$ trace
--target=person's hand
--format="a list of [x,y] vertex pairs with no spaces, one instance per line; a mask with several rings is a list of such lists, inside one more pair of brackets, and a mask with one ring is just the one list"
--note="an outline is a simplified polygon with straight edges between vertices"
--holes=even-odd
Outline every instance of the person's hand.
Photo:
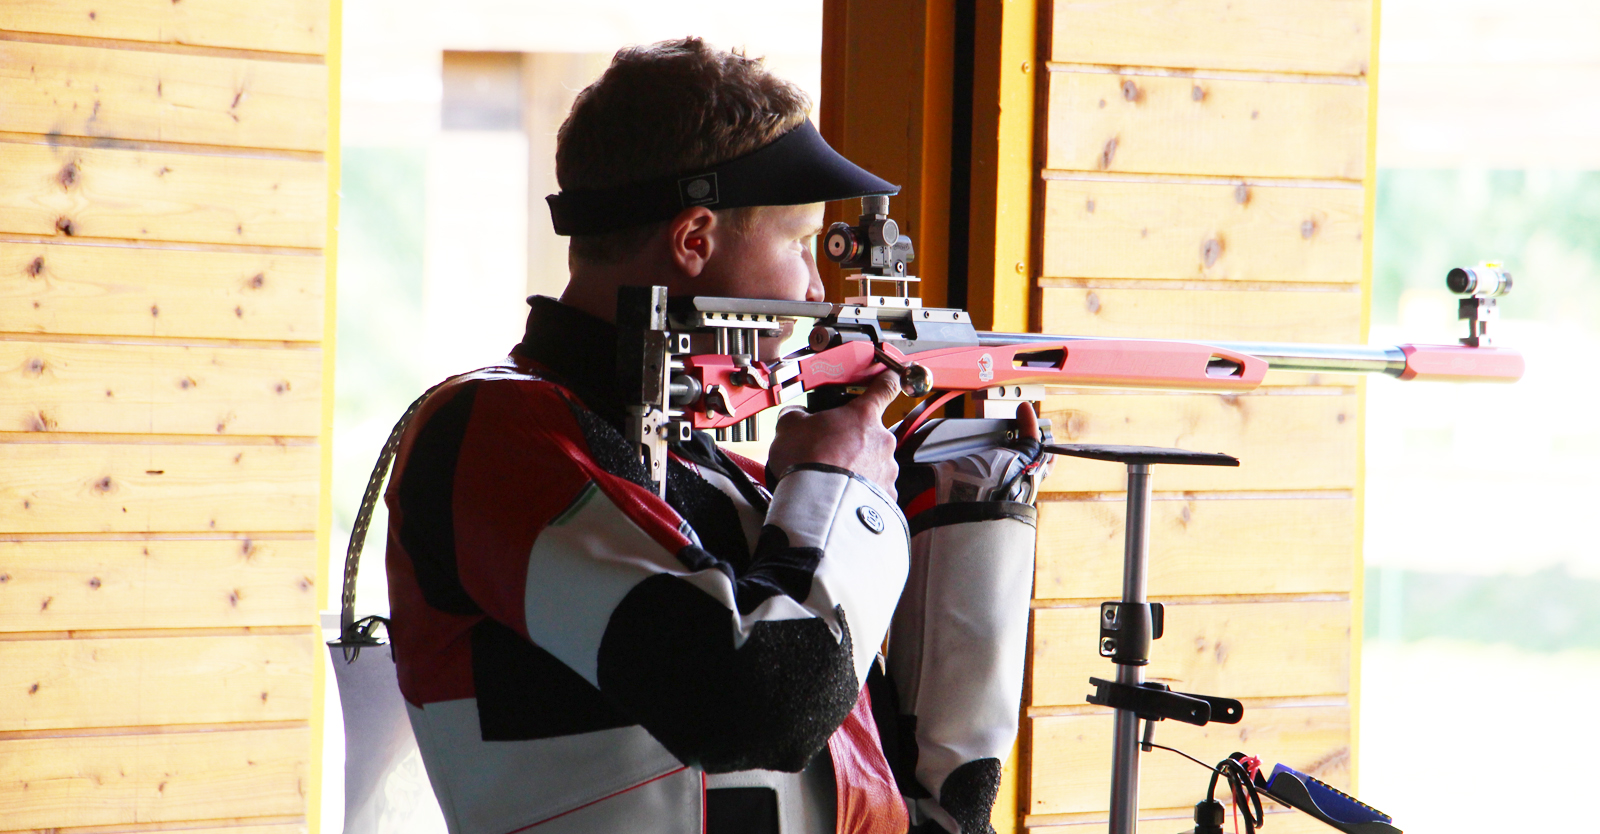
[[[884,410],[899,395],[899,375],[892,371],[884,371],[872,380],[864,393],[842,406],[811,414],[795,409],[786,412],[779,418],[768,456],[767,471],[772,478],[780,478],[793,466],[804,463],[822,463],[850,470],[878,485],[892,498],[898,467],[894,459],[895,437],[882,423]],[[775,480],[768,485],[775,490]]]

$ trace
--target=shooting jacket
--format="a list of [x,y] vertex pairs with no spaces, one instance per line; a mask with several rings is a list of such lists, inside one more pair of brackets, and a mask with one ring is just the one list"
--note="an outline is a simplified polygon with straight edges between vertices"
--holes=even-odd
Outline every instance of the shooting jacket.
[[[615,329],[550,299],[535,298],[525,337],[505,363],[450,379],[423,405],[402,440],[388,494],[391,633],[400,685],[431,783],[452,834],[659,832],[666,834],[984,834],[1017,726],[1033,561],[1033,507],[953,487],[951,463],[902,469],[900,490],[913,508],[911,521],[881,489],[849,471],[822,465],[801,465],[768,492],[759,465],[718,449],[703,433],[674,450],[663,501],[619,431],[623,410],[615,386]],[[1008,471],[1016,452],[994,448],[963,460],[973,472]],[[877,657],[894,620],[886,674]]]
[[769,493],[755,463],[724,453],[701,434],[670,461],[665,502],[651,490],[641,463],[618,431],[623,411],[615,390],[615,331],[609,325],[548,299],[535,298],[525,337],[505,363],[450,379],[425,403],[403,438],[386,501],[390,512],[387,563],[398,677],[428,774],[452,834],[532,832],[864,832],[901,834],[908,823],[864,690],[908,572],[908,527],[900,508],[875,485],[846,470],[819,465],[801,466]]

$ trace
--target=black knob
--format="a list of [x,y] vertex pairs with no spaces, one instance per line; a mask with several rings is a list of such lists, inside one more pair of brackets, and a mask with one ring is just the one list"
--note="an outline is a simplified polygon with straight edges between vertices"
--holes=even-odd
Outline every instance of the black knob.
[[845,223],[837,222],[830,226],[824,237],[823,246],[825,255],[832,261],[839,263],[845,263],[855,260],[861,252],[861,242],[852,227]]

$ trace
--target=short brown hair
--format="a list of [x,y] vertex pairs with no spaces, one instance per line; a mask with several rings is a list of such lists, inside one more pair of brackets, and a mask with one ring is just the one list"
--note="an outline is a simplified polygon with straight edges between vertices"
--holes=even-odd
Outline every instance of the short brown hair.
[[[697,37],[621,49],[601,77],[580,93],[557,135],[556,170],[558,183],[563,190],[602,189],[710,167],[767,145],[805,120],[811,103],[803,90],[769,73],[759,59],[751,59],[737,52],[713,50]],[[635,253],[666,221],[604,234],[573,236],[569,250],[575,259],[595,263],[611,262]],[[718,217],[737,228],[748,224],[751,209],[719,210]]]

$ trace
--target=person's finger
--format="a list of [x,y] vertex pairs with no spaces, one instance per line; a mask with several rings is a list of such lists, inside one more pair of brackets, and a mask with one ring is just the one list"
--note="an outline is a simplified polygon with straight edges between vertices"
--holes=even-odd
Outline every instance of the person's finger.
[[865,410],[874,417],[880,419],[887,408],[900,394],[900,375],[891,370],[885,370],[873,379],[868,385],[865,391],[851,403]]
[[809,416],[809,412],[804,406],[797,404],[792,404],[782,408],[779,413],[774,425],[775,430],[781,431],[794,424],[803,421],[805,417]]
[[1036,414],[1031,403],[1024,402],[1019,405],[1017,411],[1018,428],[1020,436],[1037,441],[1043,440],[1040,431]]

